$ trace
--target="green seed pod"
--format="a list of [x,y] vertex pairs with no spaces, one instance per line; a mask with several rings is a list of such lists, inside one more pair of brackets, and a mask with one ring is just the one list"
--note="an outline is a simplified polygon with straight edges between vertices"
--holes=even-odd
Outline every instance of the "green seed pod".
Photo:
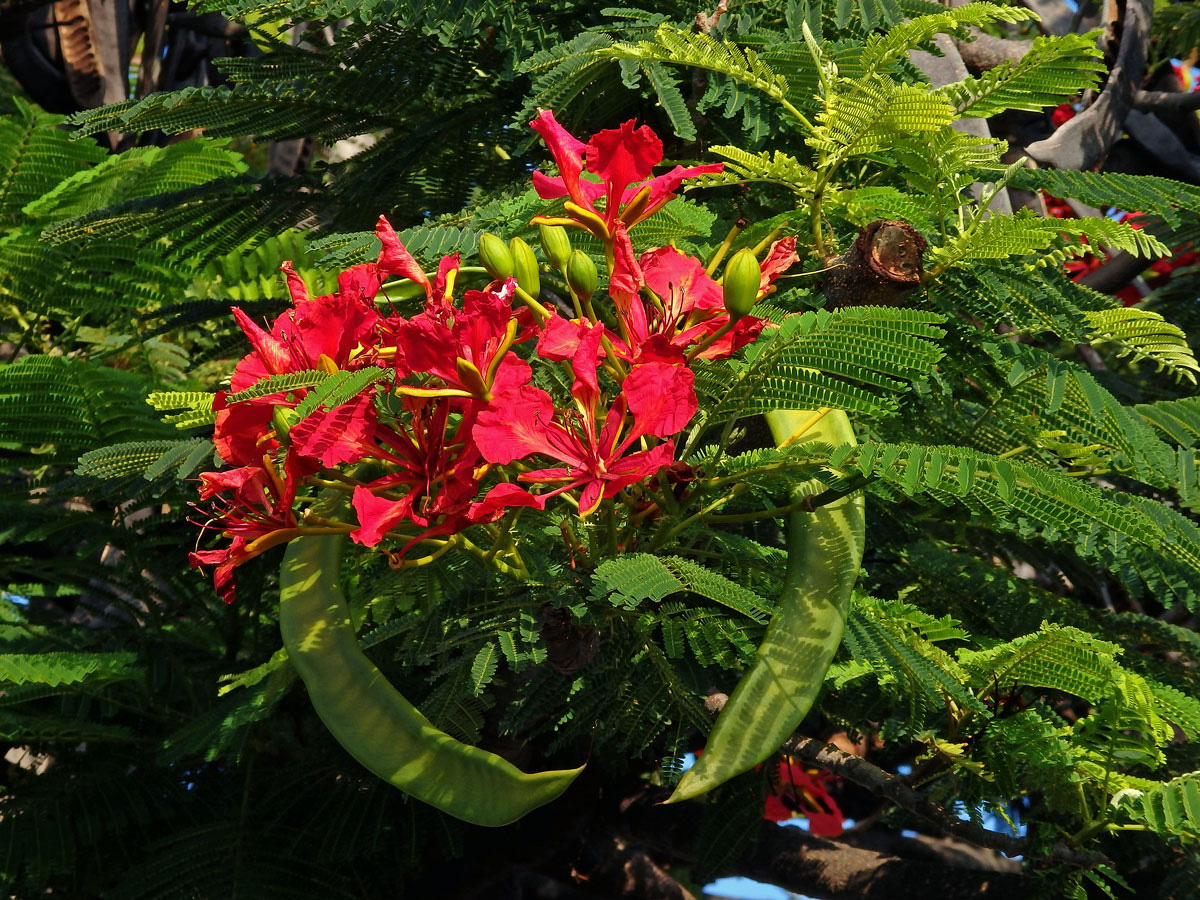
[[580,250],[574,250],[567,264],[565,273],[568,284],[572,291],[582,300],[587,301],[596,290],[598,283],[598,272],[595,264],[587,254]]
[[276,437],[282,444],[287,444],[291,428],[301,419],[294,409],[283,406],[275,406],[272,412],[272,422]]
[[564,227],[560,226],[539,224],[539,232],[542,249],[548,262],[553,268],[561,270],[566,266],[572,251],[569,235]]
[[489,233],[485,233],[480,237],[478,253],[479,261],[488,273],[495,279],[504,279],[512,276],[514,271],[514,260],[508,247],[501,238]]
[[514,237],[508,242],[514,266],[514,276],[519,286],[531,296],[536,298],[540,292],[540,276],[539,265],[533,250],[528,243],[520,238]]
[[[525,773],[494,753],[461,743],[438,729],[393,686],[360,649],[339,578],[345,535],[303,535],[289,543],[280,572],[279,622],[284,645],[317,713],[337,741],[366,768],[406,793],[466,822],[493,827],[508,824],[559,796],[581,772],[583,768]],[[344,519],[349,513],[347,500],[325,497],[318,508],[322,514]]]
[[749,313],[756,301],[760,289],[761,271],[758,262],[750,249],[742,249],[732,257],[726,266],[723,279],[723,295],[725,308],[734,322]]

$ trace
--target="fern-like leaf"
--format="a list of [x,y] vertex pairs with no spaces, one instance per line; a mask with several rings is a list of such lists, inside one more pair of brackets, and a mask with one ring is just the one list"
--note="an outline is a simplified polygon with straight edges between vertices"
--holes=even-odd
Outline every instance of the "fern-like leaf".
[[951,103],[958,114],[965,117],[989,117],[1009,109],[1036,111],[1061,103],[1098,83],[1104,70],[1103,55],[1096,45],[1097,32],[1053,37],[1037,37],[1019,62],[1006,61],[982,74],[939,88],[937,92]]

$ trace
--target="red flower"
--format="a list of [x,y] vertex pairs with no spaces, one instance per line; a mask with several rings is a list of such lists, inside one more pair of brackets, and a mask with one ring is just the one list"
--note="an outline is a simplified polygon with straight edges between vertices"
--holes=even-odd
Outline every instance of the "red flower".
[[189,553],[189,562],[194,567],[214,565],[214,585],[219,595],[228,603],[234,599],[233,569],[238,565],[299,534],[292,508],[298,481],[315,469],[300,461],[287,461],[282,479],[276,472],[270,458],[263,456],[259,465],[249,465],[226,471],[201,473],[201,500],[213,500],[212,517],[220,521],[220,526],[201,526],[218,528],[233,541],[227,548]]
[[825,771],[817,769],[805,769],[788,757],[778,763],[777,775],[772,792],[767,798],[764,808],[764,819],[776,822],[786,821],[799,815],[808,819],[810,833],[820,837],[836,837],[842,834],[844,817],[835,800],[828,790],[828,786],[837,781],[836,777]]
[[[651,177],[653,168],[663,159],[662,142],[647,125],[635,128],[632,119],[617,128],[600,131],[585,145],[566,131],[555,119],[552,112],[543,110],[531,123],[531,127],[543,138],[560,171],[560,177],[552,178],[535,171],[533,181],[537,194],[545,200],[566,196],[579,208],[603,216],[604,232],[601,237],[610,240],[619,217],[629,227],[647,218],[671,200],[684,180],[704,174],[724,171],[721,163],[686,168],[679,166],[660,176]],[[582,177],[584,170],[600,178],[601,184]],[[595,202],[605,197],[604,210],[598,210]]]
[[446,387],[461,391],[483,402],[488,401],[493,383],[513,385],[527,382],[531,376],[528,364],[508,350],[521,335],[519,321],[512,308],[516,282],[509,279],[488,291],[467,291],[464,295],[461,309],[457,309],[448,301],[427,303],[425,311],[407,321],[402,321],[390,330],[399,351],[395,365],[408,373],[426,373],[440,379]]
[[[553,491],[538,496],[538,501],[579,487],[579,515],[588,516],[604,500],[671,464],[675,447],[670,439],[652,448],[625,455],[635,441],[644,436],[665,437],[678,432],[697,410],[692,372],[684,366],[659,363],[635,366],[625,379],[621,393],[599,421],[600,395],[597,376],[602,328],[585,323],[565,323],[576,330],[578,338],[572,341],[560,325],[550,332],[554,338],[538,349],[547,358],[570,361],[575,378],[571,391],[577,410],[556,417],[552,396],[540,389],[526,384],[496,396],[490,406],[479,413],[473,435],[485,460],[501,465],[536,454],[560,461],[567,465],[521,473],[520,482],[558,485]],[[509,505],[534,502],[508,488],[504,493]],[[500,502],[493,488],[484,502]],[[627,415],[632,417],[632,426],[625,430]]]
[[[614,340],[613,346],[621,357],[635,362],[650,358],[667,359],[673,352],[681,360],[688,349],[727,327],[730,318],[724,307],[721,287],[707,275],[701,262],[669,246],[647,252],[630,268],[631,253],[619,252],[623,242],[618,234],[615,267],[610,290],[623,324],[627,342]],[[700,358],[717,359],[726,357],[757,338],[767,322],[754,316],[744,316],[729,330],[698,354]],[[796,258],[793,251],[789,261],[787,252],[776,253],[774,246],[765,263],[772,264],[763,274],[764,290],[783,268]],[[648,307],[632,287],[643,281],[659,302]]]
[[[470,436],[474,415],[458,415],[459,404],[452,398],[410,399],[406,403],[407,427],[380,427],[376,435],[385,447],[376,447],[374,455],[391,464],[395,471],[355,490],[353,504],[360,525],[351,535],[352,540],[373,547],[392,529],[406,520],[422,529],[416,540],[433,533],[453,533],[468,526],[467,509],[479,486],[473,472],[480,461],[479,451]],[[398,499],[379,496],[385,491],[391,494],[403,493]]]
[[1056,129],[1060,127],[1068,121],[1076,116],[1076,112],[1074,106],[1069,103],[1059,104],[1052,112],[1050,117],[1052,125]]

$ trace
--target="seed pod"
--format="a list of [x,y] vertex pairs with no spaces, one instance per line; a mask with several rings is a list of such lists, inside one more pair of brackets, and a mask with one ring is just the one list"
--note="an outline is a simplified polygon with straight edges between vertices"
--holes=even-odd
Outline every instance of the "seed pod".
[[761,282],[761,271],[758,263],[750,249],[742,249],[732,257],[726,266],[723,279],[723,296],[725,308],[734,322],[749,313],[757,299]]
[[284,406],[274,406],[272,413],[272,422],[277,440],[282,444],[288,445],[288,437],[291,429],[301,419],[294,409]]
[[504,279],[512,276],[514,271],[514,263],[512,255],[508,247],[501,238],[489,233],[485,233],[480,237],[478,255],[479,261],[488,273],[495,279]]
[[565,228],[560,225],[539,225],[539,233],[542,248],[548,262],[555,269],[562,270],[568,262],[572,249],[569,236]]
[[[339,578],[345,535],[300,536],[289,544],[280,572],[279,622],[284,645],[317,713],[334,737],[363,766],[406,793],[466,822],[493,827],[508,824],[559,796],[581,772],[581,768],[525,773],[494,753],[461,743],[438,729],[399,693],[360,649]],[[349,513],[347,500],[325,498],[319,508],[323,514],[345,519]]]
[[520,238],[514,237],[508,242],[514,266],[514,276],[519,286],[531,296],[536,298],[540,292],[540,275],[538,262],[534,253],[529,244]]
[[598,272],[595,264],[587,254],[580,250],[574,250],[571,255],[566,267],[566,277],[569,287],[580,299],[585,301],[589,299],[595,291],[598,284]]

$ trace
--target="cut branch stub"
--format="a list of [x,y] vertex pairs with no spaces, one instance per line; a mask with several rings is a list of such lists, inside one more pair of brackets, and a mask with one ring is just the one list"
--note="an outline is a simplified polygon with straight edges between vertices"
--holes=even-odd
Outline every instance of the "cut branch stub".
[[829,261],[830,271],[820,285],[831,308],[861,305],[894,305],[920,283],[923,273],[922,254],[926,247],[925,238],[907,222],[877,220],[863,227],[853,245],[841,256]]

